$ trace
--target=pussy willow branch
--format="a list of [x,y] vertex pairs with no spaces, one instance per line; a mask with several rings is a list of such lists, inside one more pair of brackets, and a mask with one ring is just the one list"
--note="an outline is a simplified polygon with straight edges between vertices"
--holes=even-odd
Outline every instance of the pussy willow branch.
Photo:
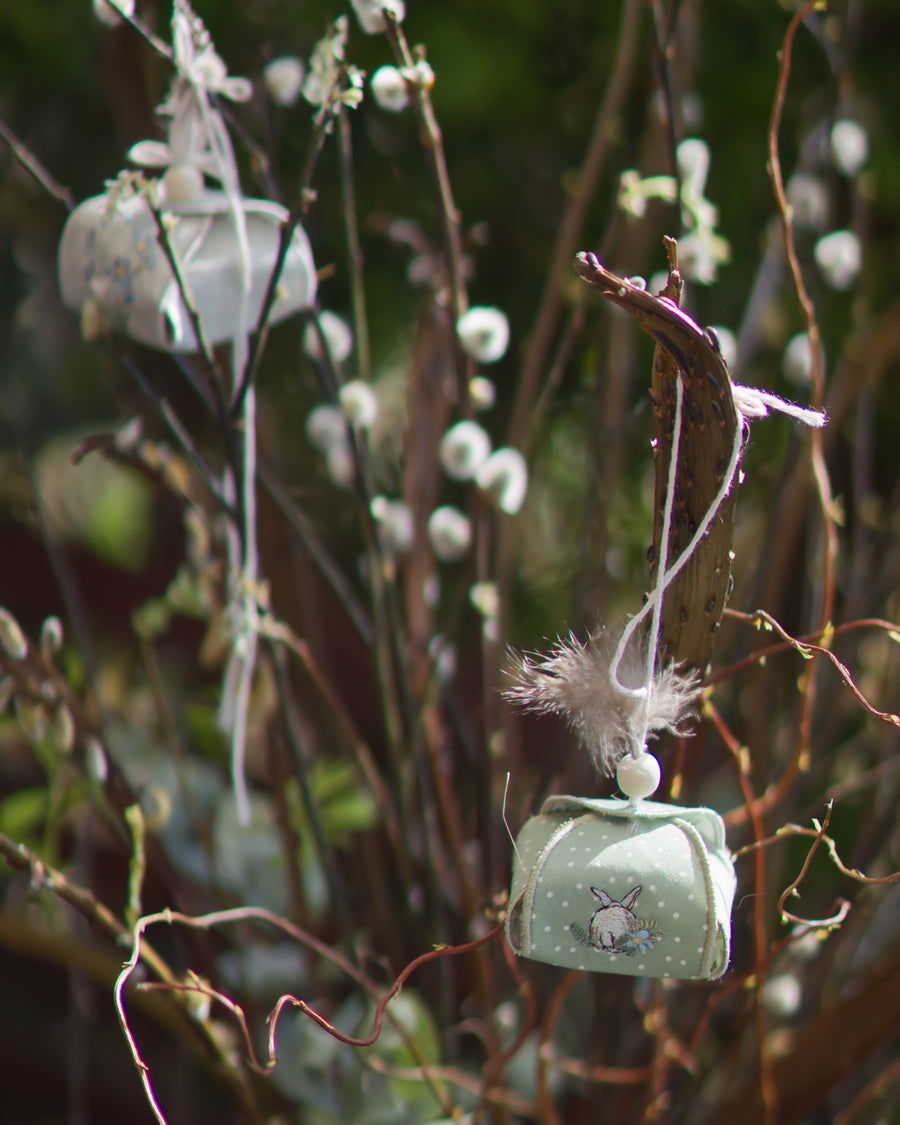
[[150,197],[149,192],[143,196],[154,220],[157,231],[157,241],[170,267],[195,336],[197,345],[211,380],[221,384],[223,375],[207,336],[203,322],[194,302],[192,294],[182,271],[180,262],[172,244],[162,211],[156,200]]
[[[450,293],[450,307],[454,326],[468,307],[463,255],[460,214],[455,204],[444,150],[442,133],[435,114],[429,90],[421,82],[414,82],[409,90],[412,106],[420,126],[421,140],[433,186],[442,233]],[[401,70],[413,70],[416,64],[401,26],[389,9],[384,9],[386,34]],[[463,354],[454,330],[453,337],[454,354],[457,369],[459,405],[467,413],[470,408],[468,384],[474,372],[474,363]]]
[[346,106],[341,106],[339,114],[339,141],[340,177],[342,196],[342,207],[346,231],[353,306],[357,368],[359,379],[370,381],[371,371],[368,324],[364,280],[364,259],[359,234],[353,165],[352,133],[350,112]]
[[204,483],[216,500],[222,511],[232,518],[236,518],[236,510],[224,493],[217,475],[166,397],[157,391],[130,355],[124,353],[120,357],[123,365],[143,393],[154,406],[182,449],[199,473]]
[[295,232],[307,210],[313,197],[311,191],[316,166],[332,124],[332,99],[337,97],[343,77],[343,73],[314,121],[313,133],[301,173],[296,193],[296,201],[282,224],[277,252],[264,295],[256,325],[251,333],[249,350],[243,373],[233,395],[231,406],[232,417],[239,417],[247,391],[256,379],[268,337],[268,322],[277,293],[278,282]]

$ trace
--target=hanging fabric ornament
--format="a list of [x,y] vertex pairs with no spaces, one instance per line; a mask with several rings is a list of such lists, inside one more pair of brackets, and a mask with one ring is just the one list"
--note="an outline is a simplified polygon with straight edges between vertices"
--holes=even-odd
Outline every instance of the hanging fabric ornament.
[[673,979],[715,979],[725,971],[729,960],[731,907],[736,883],[721,817],[706,808],[684,808],[650,801],[628,802],[560,796],[547,799],[538,815],[526,822],[517,838],[506,928],[507,941],[516,954],[568,968]]
[[[148,346],[171,352],[190,352],[199,348],[181,288],[159,243],[158,224],[143,194],[115,191],[84,200],[71,214],[64,229],[58,255],[61,292],[66,305],[81,312],[88,329],[117,331]],[[169,242],[208,343],[214,345],[233,339],[236,315],[242,299],[241,248],[229,201],[224,191],[202,190],[186,200],[164,202],[162,212]],[[255,325],[277,257],[281,228],[288,218],[286,209],[270,201],[241,198],[251,270],[247,306],[248,322]],[[308,238],[299,226],[294,232],[281,273],[269,323],[275,323],[313,304],[316,288],[316,274]]]
[[[636,315],[643,329],[656,339],[654,409],[658,420],[669,417],[657,478],[658,518],[654,527],[653,585],[645,603],[616,639],[601,629],[584,645],[574,637],[558,642],[548,656],[528,654],[515,658],[507,698],[525,709],[562,716],[605,774],[615,773],[625,801],[554,796],[523,826],[517,839],[505,935],[514,953],[564,967],[672,979],[717,979],[728,966],[735,875],[721,817],[710,809],[673,806],[646,800],[660,784],[659,762],[647,752],[647,740],[665,730],[680,733],[700,695],[700,679],[729,592],[732,498],[726,519],[718,519],[737,477],[747,419],[776,408],[809,425],[823,426],[825,415],[796,407],[762,391],[734,386],[716,341],[677,306],[681,288],[674,240],[666,240],[671,265],[668,286],[659,297],[605,269],[592,255],[579,254],[575,271],[605,297]],[[702,630],[663,630],[665,593],[694,559],[696,565],[679,587],[679,618],[689,621],[703,597]],[[689,511],[686,494],[697,485],[696,495],[708,497],[698,512]],[[713,575],[712,597],[700,577],[708,571]],[[646,635],[637,640],[637,630],[649,619]],[[670,546],[677,557],[669,566]]]
[[[85,200],[71,213],[63,232],[57,259],[63,302],[81,313],[83,330],[87,337],[113,330],[168,353],[194,351],[200,346],[188,306],[192,304],[208,346],[233,341],[236,366],[243,370],[249,332],[256,326],[280,251],[281,233],[291,220],[287,209],[273,202],[243,196],[229,133],[219,107],[221,98],[240,103],[249,100],[253,88],[247,79],[229,75],[205,27],[186,0],[173,0],[172,41],[173,82],[158,112],[166,124],[166,140],[143,140],[132,146],[128,157],[134,164],[157,171],[159,179],[148,179],[142,174],[124,173],[101,195]],[[316,290],[316,274],[308,238],[299,226],[294,228],[280,272],[268,320],[271,324],[312,305]],[[166,242],[180,274],[177,278],[164,247]]]

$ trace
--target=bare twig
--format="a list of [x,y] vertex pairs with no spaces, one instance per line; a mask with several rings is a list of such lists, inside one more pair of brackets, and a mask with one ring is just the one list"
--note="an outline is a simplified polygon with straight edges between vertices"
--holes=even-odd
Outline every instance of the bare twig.
[[74,209],[75,202],[70,190],[57,182],[44,167],[38,159],[12,131],[4,121],[0,120],[0,138],[6,142],[15,158],[19,163],[35,180],[42,187],[54,198],[60,201],[70,211]]
[[[244,907],[194,917],[168,910],[145,916],[138,920],[132,931],[132,953],[115,983],[114,998],[119,1021],[141,1079],[149,1105],[159,1125],[169,1125],[157,1101],[150,1077],[150,1068],[141,1055],[129,1023],[123,998],[124,990],[143,955],[144,933],[154,924],[177,924],[196,929],[207,930],[218,926],[250,920],[264,921],[285,932],[337,966],[377,1000],[373,1018],[373,1031],[368,1037],[347,1036],[305,1001],[289,995],[281,996],[268,1018],[267,1063],[260,1064],[254,1052],[248,1056],[254,1069],[264,1072],[277,1063],[276,1036],[278,1019],[285,1006],[296,1007],[340,1042],[359,1047],[372,1045],[378,1038],[388,1004],[415,970],[432,960],[470,952],[496,939],[502,933],[502,925],[497,925],[482,937],[460,946],[436,948],[418,957],[403,970],[389,990],[383,994],[369,977],[340,954],[307,932],[262,908]],[[201,992],[223,1003],[238,1021],[245,1045],[252,1044],[242,1007],[193,976],[187,982],[172,980],[138,987],[186,992]],[[449,1116],[454,1108],[445,1102],[440,1087],[432,1083],[432,1091]],[[418,1054],[414,1042],[407,1036],[407,1044]]]

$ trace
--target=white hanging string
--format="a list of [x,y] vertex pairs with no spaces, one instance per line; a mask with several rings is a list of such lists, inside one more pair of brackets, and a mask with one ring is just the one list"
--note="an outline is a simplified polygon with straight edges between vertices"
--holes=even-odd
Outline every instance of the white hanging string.
[[[683,409],[683,386],[680,376],[676,381],[676,400],[671,449],[669,460],[661,542],[656,581],[643,607],[627,624],[618,643],[609,671],[610,682],[616,691],[643,700],[632,744],[632,757],[637,758],[646,752],[648,721],[665,591],[693,554],[710,527],[721,505],[731,489],[738,470],[743,442],[743,433],[749,419],[767,416],[769,407],[814,428],[821,428],[827,420],[825,413],[797,406],[773,394],[751,387],[732,385],[737,421],[729,464],[719,489],[690,541],[671,568],[667,569],[669,536],[674,505],[674,497]],[[638,688],[628,688],[619,681],[618,672],[628,644],[648,614],[652,614],[643,684]]]

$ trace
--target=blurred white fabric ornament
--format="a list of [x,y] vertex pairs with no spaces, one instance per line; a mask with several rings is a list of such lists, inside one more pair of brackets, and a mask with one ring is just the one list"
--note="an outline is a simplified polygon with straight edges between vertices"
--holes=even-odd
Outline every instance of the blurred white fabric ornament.
[[490,496],[500,509],[508,514],[513,515],[519,511],[527,493],[528,479],[527,465],[520,451],[511,447],[504,447],[495,451],[484,463],[476,474],[476,483],[479,488]]
[[97,20],[106,26],[112,28],[118,27],[123,21],[121,12],[130,17],[134,15],[135,0],[92,0],[92,10]]
[[300,96],[305,74],[305,68],[302,60],[295,56],[282,56],[272,60],[266,65],[263,72],[263,80],[269,95],[276,104],[287,107],[295,105]]
[[380,108],[393,113],[399,113],[409,105],[409,95],[406,81],[398,68],[389,65],[385,65],[378,68],[373,74],[370,80],[370,87],[376,102]]
[[814,248],[814,256],[826,282],[832,288],[839,291],[848,291],[853,284],[861,268],[862,254],[859,238],[851,230],[836,230],[820,239]]
[[[182,293],[159,242],[156,222],[143,195],[99,195],[85,200],[70,214],[60,242],[58,266],[63,303],[80,312],[88,302],[111,328],[152,347],[171,352],[195,351],[198,344]],[[242,300],[240,242],[226,193],[207,190],[182,202],[169,199],[162,204],[169,241],[208,341],[212,346],[234,338],[236,312]],[[251,324],[258,318],[278,250],[281,227],[288,217],[286,209],[267,200],[241,199],[250,257],[250,290],[246,307]],[[269,323],[276,323],[312,304],[316,289],[316,275],[310,245],[302,228],[296,228],[280,277]]]
[[860,122],[850,119],[836,121],[831,130],[831,154],[834,165],[840,172],[849,177],[855,177],[865,164],[869,154],[868,134]]
[[477,306],[470,309],[460,317],[457,323],[457,333],[463,350],[472,358],[483,363],[492,363],[498,361],[506,352],[509,341],[509,323],[505,314],[496,307]]
[[491,453],[491,440],[485,430],[476,422],[469,420],[463,420],[452,426],[444,435],[439,446],[439,459],[444,470],[451,478],[462,481],[473,479]]
[[352,6],[362,29],[366,34],[376,34],[384,32],[388,26],[385,16],[386,11],[392,14],[398,23],[402,22],[405,16],[405,5],[403,0],[351,0]]
[[436,509],[430,516],[427,528],[429,539],[436,556],[443,561],[451,561],[461,558],[467,551],[471,543],[472,533],[471,524],[467,516],[457,508],[448,505]]
[[[328,310],[322,310],[318,315],[318,323],[333,363],[341,364],[351,355],[353,347],[353,336],[349,325],[338,315]],[[318,360],[322,359],[322,350],[320,334],[314,323],[310,322],[305,329],[302,344],[304,352],[312,358]]]

